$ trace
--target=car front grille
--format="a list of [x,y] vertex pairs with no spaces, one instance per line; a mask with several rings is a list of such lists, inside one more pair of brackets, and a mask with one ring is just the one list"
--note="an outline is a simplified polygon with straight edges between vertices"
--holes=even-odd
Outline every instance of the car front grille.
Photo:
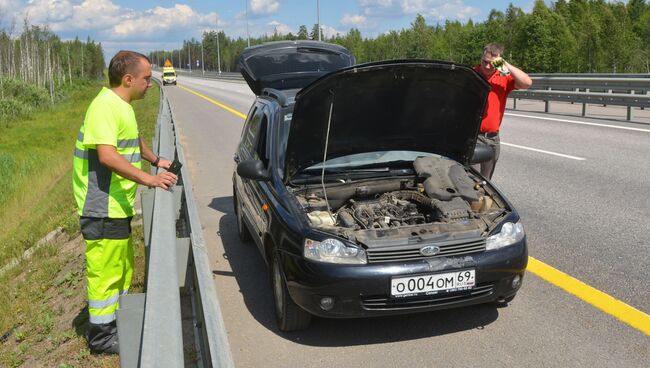
[[441,293],[436,295],[410,298],[392,298],[384,296],[379,296],[363,297],[361,301],[363,308],[369,310],[413,309],[447,305],[479,299],[493,294],[494,284],[485,284],[477,286],[473,289],[465,291],[453,293]]
[[[367,249],[368,263],[374,263],[415,260],[438,257],[445,257],[463,255],[481,252],[485,250],[486,242],[483,238],[476,238],[469,240],[465,239],[461,240],[447,241],[439,242],[428,244],[421,244],[405,246],[390,247],[386,247],[378,249]],[[434,245],[438,247],[440,252],[432,256],[425,256],[420,253],[420,249],[427,245]]]

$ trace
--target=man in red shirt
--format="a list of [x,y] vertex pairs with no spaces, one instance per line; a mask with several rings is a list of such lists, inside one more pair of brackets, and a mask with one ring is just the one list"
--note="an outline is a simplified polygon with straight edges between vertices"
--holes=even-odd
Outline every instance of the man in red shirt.
[[[481,62],[473,68],[486,78],[491,87],[489,94],[478,137],[478,142],[489,145],[494,151],[494,159],[480,164],[480,171],[482,175],[489,179],[492,177],[500,151],[500,147],[499,130],[504,113],[508,95],[513,89],[527,89],[532,85],[532,81],[526,73],[502,59],[502,55],[504,47],[497,43],[490,43],[484,47]],[[478,169],[478,165],[474,166]]]

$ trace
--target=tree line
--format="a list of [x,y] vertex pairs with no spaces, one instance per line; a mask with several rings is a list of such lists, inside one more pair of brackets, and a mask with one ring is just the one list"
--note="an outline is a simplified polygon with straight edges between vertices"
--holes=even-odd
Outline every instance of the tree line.
[[1,85],[10,79],[15,80],[46,89],[53,103],[58,89],[66,85],[72,84],[75,79],[98,78],[102,76],[104,68],[104,59],[101,43],[96,43],[88,38],[85,43],[77,39],[69,41],[63,41],[45,27],[30,24],[25,20],[22,30],[17,32],[15,23],[7,30],[0,30],[0,99],[6,98],[5,93],[9,91]]
[[[503,11],[493,9],[484,22],[472,22],[447,21],[443,24],[428,25],[423,16],[417,15],[409,28],[389,31],[374,38],[365,38],[356,27],[343,35],[339,34],[333,37],[321,37],[323,41],[339,44],[349,49],[360,63],[387,59],[420,58],[444,60],[466,64],[478,63],[484,45],[490,42],[501,42],[506,48],[504,57],[529,73],[553,73],[557,72],[588,73],[650,73],[650,3],[645,0],[630,0],[626,3],[601,0],[557,0],[549,6],[542,0],[536,0],[532,10],[528,13],[511,4]],[[154,51],[149,54],[153,63],[160,65],[168,58],[176,67],[211,70],[235,71],[237,58],[247,46],[247,39],[230,37],[223,30],[204,32],[201,40],[192,39],[184,41],[182,48],[171,51]],[[318,26],[314,25],[310,30],[303,24],[297,34],[280,34],[276,31],[272,34],[250,39],[251,45],[280,40],[318,39]],[[219,44],[220,69],[217,64],[217,40]]]

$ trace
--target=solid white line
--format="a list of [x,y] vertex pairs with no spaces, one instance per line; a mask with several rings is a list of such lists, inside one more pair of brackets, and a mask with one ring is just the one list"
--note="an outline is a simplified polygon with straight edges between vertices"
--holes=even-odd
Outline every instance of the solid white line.
[[594,123],[586,122],[571,120],[561,119],[546,117],[533,116],[520,114],[510,113],[505,113],[505,115],[538,119],[545,120],[562,122],[576,124],[594,126],[610,128],[626,130],[645,132],[650,133],[650,129],[646,129],[627,127],[612,125]]
[[587,159],[585,158],[584,158],[563,154],[549,151],[538,149],[528,147],[519,145],[511,144],[503,142],[500,143],[500,144],[517,148],[538,152],[561,157],[576,160],[583,161]]

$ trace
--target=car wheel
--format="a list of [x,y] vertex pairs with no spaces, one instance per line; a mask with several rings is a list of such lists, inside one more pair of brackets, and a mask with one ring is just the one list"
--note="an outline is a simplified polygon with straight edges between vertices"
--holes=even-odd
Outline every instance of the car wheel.
[[282,276],[280,264],[278,255],[274,253],[271,265],[271,279],[273,291],[276,319],[279,329],[286,332],[300,330],[307,328],[311,321],[311,315],[298,306],[291,298],[288,292],[285,280]]
[[243,218],[243,212],[240,206],[238,199],[234,190],[233,191],[233,204],[236,218],[237,226],[237,233],[240,241],[244,242],[248,242],[252,240],[251,235]]

